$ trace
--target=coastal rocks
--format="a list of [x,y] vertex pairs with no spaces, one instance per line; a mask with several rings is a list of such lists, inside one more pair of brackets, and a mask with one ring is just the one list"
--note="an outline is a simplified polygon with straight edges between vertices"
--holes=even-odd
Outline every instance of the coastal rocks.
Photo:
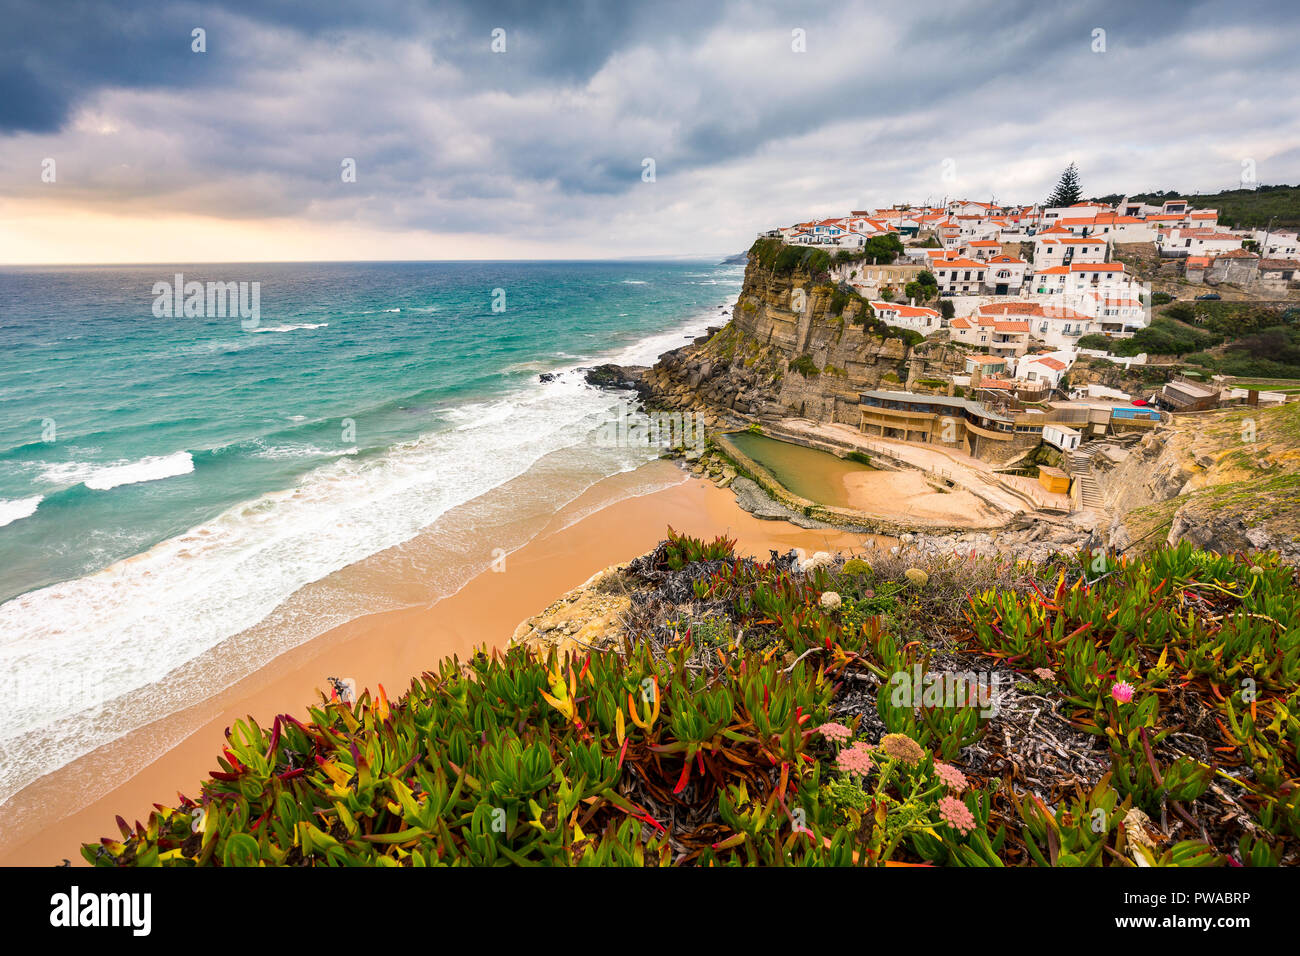
[[650,390],[643,380],[646,366],[624,366],[608,363],[582,370],[584,374],[584,379],[588,384],[602,388],[635,390],[644,398],[648,396]]
[[[844,306],[834,277],[797,272],[782,274],[751,260],[746,269],[743,286],[727,325],[692,344],[665,353],[643,378],[652,397],[647,402],[670,409],[709,409],[730,412],[749,421],[770,421],[795,415],[825,422],[857,423],[860,391],[898,384],[913,368],[918,375],[941,377],[964,370],[964,356],[947,342],[929,342],[916,351],[876,322],[861,323],[857,301]],[[815,371],[800,363],[806,374],[791,368],[793,362],[809,358]],[[802,299],[807,306],[796,311],[794,303]]]
[[996,532],[966,532],[942,534],[915,533],[910,535],[910,541],[889,548],[890,555],[905,555],[915,560],[947,555],[987,557],[1008,556],[1041,563],[1057,553],[1077,551],[1095,541],[1093,528],[1070,521],[1057,521],[1040,518],[1022,518],[1009,523],[1008,527]]
[[773,499],[752,479],[738,475],[729,486],[736,498],[737,505],[743,510],[761,519],[785,521],[805,529],[819,529],[835,527],[825,522],[805,516],[786,507]]
[[584,653],[590,650],[605,650],[615,646],[623,634],[622,621],[627,617],[631,604],[631,591],[623,572],[623,564],[602,570],[541,612],[518,625],[511,639],[511,644],[521,644],[538,653],[545,654],[553,647],[562,655]]

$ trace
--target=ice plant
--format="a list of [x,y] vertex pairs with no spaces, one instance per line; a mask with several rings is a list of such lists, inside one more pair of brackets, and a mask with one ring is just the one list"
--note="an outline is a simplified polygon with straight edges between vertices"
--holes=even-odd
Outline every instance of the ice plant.
[[829,722],[819,726],[816,731],[828,740],[838,743],[842,743],[846,741],[850,738],[851,734],[850,730],[845,726],[839,723],[833,722]]
[[951,791],[959,794],[965,790],[968,785],[968,781],[960,770],[949,764],[936,761],[934,766],[936,774],[944,785]]
[[842,771],[855,775],[864,776],[872,770],[874,766],[870,751],[864,744],[856,743],[841,752],[837,758],[837,767]]
[[925,752],[916,741],[904,734],[895,733],[885,735],[881,740],[880,749],[888,756],[910,766],[918,764],[925,756]]
[[1114,699],[1121,704],[1131,702],[1134,695],[1134,687],[1125,681],[1119,681],[1114,683],[1111,689],[1111,694]]
[[952,796],[947,796],[940,799],[938,806],[941,818],[948,826],[965,836],[975,829],[976,823],[971,811],[963,802]]

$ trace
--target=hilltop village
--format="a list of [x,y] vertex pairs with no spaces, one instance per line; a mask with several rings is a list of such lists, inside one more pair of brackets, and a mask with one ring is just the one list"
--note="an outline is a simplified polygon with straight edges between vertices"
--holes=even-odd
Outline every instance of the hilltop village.
[[[744,285],[726,324],[632,376],[654,408],[709,414],[718,445],[693,466],[722,484],[753,477],[790,510],[834,523],[882,528],[1004,526],[1016,516],[1049,517],[1123,541],[1132,538],[1122,519],[1131,509],[1245,474],[1206,475],[1221,449],[1191,453],[1197,429],[1189,416],[1281,408],[1300,396],[1300,382],[1286,376],[1221,374],[1219,368],[1275,368],[1271,336],[1293,335],[1300,312],[1296,234],[1278,229],[1241,229],[1219,222],[1219,211],[1176,198],[1153,203],[1088,201],[1022,206],[958,199],[937,206],[873,208],[763,230],[749,250]],[[726,437],[737,426],[887,468],[921,472],[937,494],[974,494],[992,513],[948,520],[920,508],[889,522],[889,508],[854,515],[793,494]],[[1267,444],[1255,459],[1268,465]]]

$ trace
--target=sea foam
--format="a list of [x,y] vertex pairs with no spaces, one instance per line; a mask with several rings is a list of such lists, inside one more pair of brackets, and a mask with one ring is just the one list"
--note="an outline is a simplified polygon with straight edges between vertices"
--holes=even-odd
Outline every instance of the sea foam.
[[42,495],[36,495],[21,499],[0,500],[0,527],[7,525],[36,513],[40,503],[44,499]]

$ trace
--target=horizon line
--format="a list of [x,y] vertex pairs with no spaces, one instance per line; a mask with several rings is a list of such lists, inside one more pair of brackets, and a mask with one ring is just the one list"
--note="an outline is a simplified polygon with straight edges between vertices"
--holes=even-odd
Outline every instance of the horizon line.
[[183,260],[163,261],[151,260],[6,262],[0,263],[0,269],[60,267],[168,266],[322,264],[417,264],[539,262],[612,262],[694,260],[722,258],[743,254],[745,250],[740,253],[702,253],[601,257],[515,258],[403,259],[269,259]]

